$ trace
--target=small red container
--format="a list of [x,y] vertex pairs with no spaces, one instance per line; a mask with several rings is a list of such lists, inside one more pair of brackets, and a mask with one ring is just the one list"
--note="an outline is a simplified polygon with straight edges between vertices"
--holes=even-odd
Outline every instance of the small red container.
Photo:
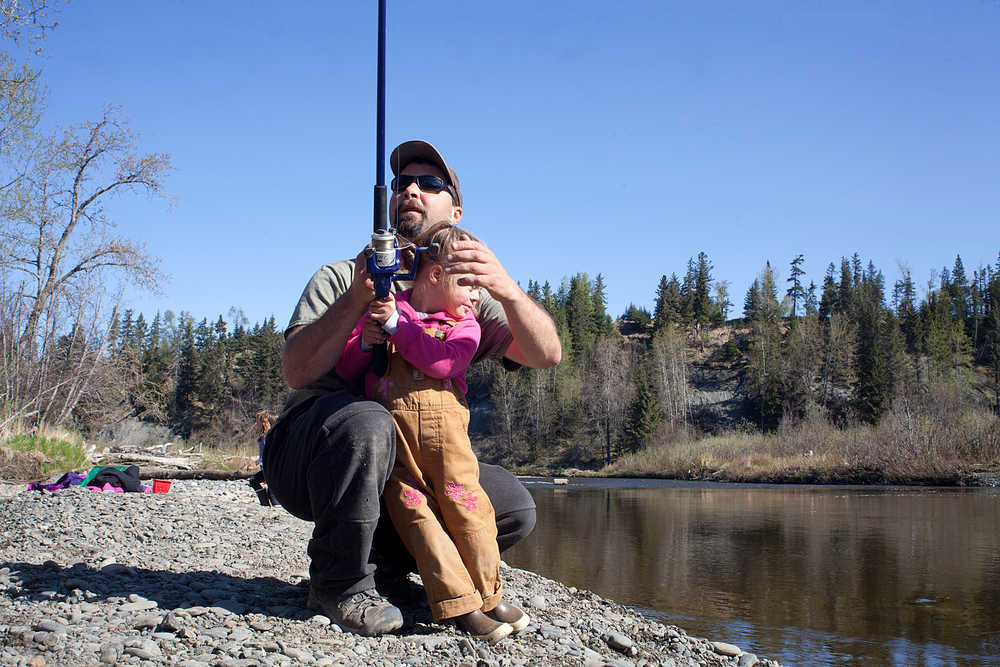
[[153,479],[153,493],[167,493],[169,490],[171,485],[171,481],[169,480]]

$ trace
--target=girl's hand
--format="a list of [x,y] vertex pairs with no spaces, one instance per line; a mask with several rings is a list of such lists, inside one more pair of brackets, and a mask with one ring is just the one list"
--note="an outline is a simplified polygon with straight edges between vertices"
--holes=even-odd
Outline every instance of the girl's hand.
[[368,317],[362,332],[362,342],[364,347],[370,348],[385,342],[388,336],[381,325]]
[[372,300],[369,304],[368,310],[370,314],[369,321],[375,320],[379,326],[383,325],[392,315],[396,310],[396,305],[394,297],[391,293],[384,298]]

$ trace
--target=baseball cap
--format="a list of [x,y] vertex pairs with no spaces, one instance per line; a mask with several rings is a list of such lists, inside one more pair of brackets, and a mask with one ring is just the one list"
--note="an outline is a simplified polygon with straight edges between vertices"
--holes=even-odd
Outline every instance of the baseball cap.
[[462,206],[462,196],[458,178],[453,169],[449,166],[436,148],[428,142],[420,140],[411,140],[400,144],[392,152],[390,156],[390,166],[394,175],[398,176],[401,169],[413,162],[422,162],[433,165],[439,168],[445,176],[447,182],[453,189],[457,206]]

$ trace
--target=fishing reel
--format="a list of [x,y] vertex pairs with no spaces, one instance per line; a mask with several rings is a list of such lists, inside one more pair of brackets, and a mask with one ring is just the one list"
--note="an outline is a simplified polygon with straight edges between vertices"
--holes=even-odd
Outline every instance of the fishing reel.
[[389,295],[391,283],[400,267],[399,249],[396,235],[393,230],[381,230],[373,233],[371,239],[371,246],[365,249],[366,261],[366,269],[373,281],[376,298],[383,298]]
[[[372,277],[376,298],[383,298],[389,294],[392,280],[403,280],[410,281],[415,279],[418,269],[421,254],[437,246],[437,244],[425,247],[415,247],[411,244],[400,248],[398,244],[398,238],[395,232],[391,229],[387,231],[377,231],[372,234],[371,246],[365,249],[367,273]],[[398,273],[401,267],[400,256],[400,250],[404,250],[413,248],[413,260],[409,271],[404,273]]]

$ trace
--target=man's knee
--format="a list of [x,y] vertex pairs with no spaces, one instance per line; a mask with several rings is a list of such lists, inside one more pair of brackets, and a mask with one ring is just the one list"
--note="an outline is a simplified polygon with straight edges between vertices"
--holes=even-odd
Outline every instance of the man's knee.
[[347,446],[356,447],[364,446],[371,451],[395,451],[395,429],[393,418],[384,407],[374,401],[356,401],[343,407],[335,413],[328,416],[322,425],[328,440],[345,443]]
[[536,508],[519,509],[497,517],[497,540],[500,552],[502,552],[519,542],[529,535],[535,527],[536,519]]
[[490,499],[496,513],[497,521],[497,539],[500,550],[504,551],[526,537],[534,528],[536,520],[535,504],[529,492],[514,475],[499,466],[480,463],[480,483]]
[[335,413],[328,416],[322,426],[323,438],[326,443],[324,458],[339,462],[339,466],[367,472],[377,478],[380,486],[384,483],[392,469],[395,459],[395,428],[392,416],[380,404],[370,401],[356,401],[343,407]]

